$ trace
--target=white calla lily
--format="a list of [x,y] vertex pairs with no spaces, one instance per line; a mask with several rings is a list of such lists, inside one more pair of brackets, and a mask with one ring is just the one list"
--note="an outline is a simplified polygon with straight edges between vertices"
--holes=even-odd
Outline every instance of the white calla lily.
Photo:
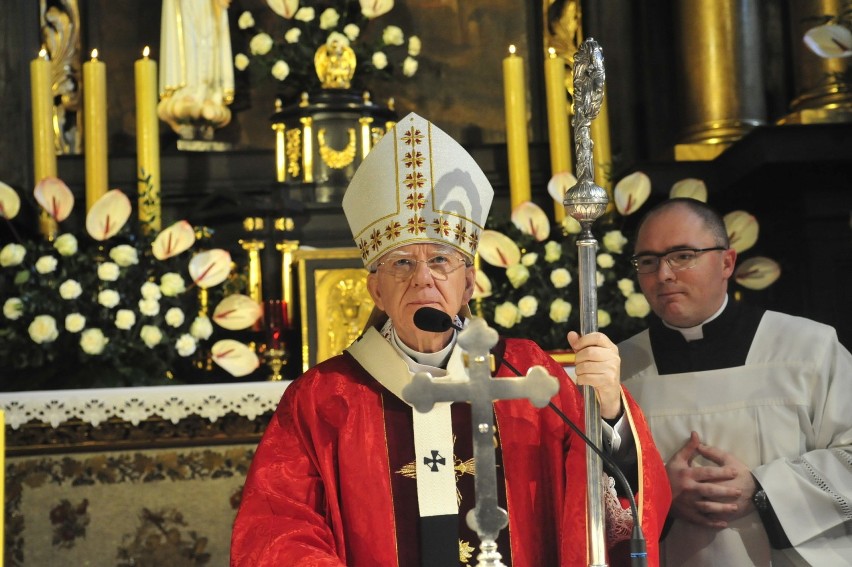
[[297,11],[299,4],[299,0],[267,0],[268,6],[278,15],[286,19],[292,19]]
[[826,24],[809,29],[805,34],[803,40],[808,48],[822,58],[844,58],[852,56],[852,32],[846,27],[834,24]]
[[20,209],[20,198],[16,191],[4,182],[0,181],[0,217],[10,220],[16,217]]
[[481,259],[492,265],[505,268],[518,263],[520,261],[521,253],[516,243],[500,232],[486,229],[482,231],[478,252]]
[[213,249],[197,253],[190,261],[188,269],[194,283],[200,288],[205,289],[215,286],[223,282],[229,275],[231,268],[231,256],[229,252],[223,249]]
[[544,241],[549,237],[550,231],[550,224],[547,215],[539,206],[532,202],[528,201],[521,203],[514,208],[511,213],[511,221],[521,232],[532,236],[538,241]]
[[254,324],[262,315],[262,310],[259,304],[251,298],[245,295],[239,294],[231,294],[223,299],[216,307],[213,314],[213,319],[216,324],[228,330],[243,330],[248,328]]
[[64,182],[57,178],[53,177],[46,177],[37,183],[34,190],[34,195],[36,200],[42,208],[50,214],[57,222],[61,222],[69,216],[74,206],[74,197],[71,191]]
[[708,193],[706,185],[702,180],[694,178],[685,178],[674,183],[670,191],[670,198],[689,198],[707,203]]
[[127,222],[132,212],[132,205],[126,195],[120,189],[113,189],[104,194],[93,204],[86,217],[86,229],[90,236],[96,240],[101,241],[107,240],[119,232]]
[[216,342],[211,348],[212,357],[214,362],[233,376],[238,377],[246,376],[258,368],[260,363],[258,356],[247,346],[237,341],[230,339],[225,339]]
[[177,222],[160,232],[152,244],[152,251],[155,258],[162,260],[175,256],[187,250],[192,247],[196,240],[195,232],[190,223],[185,220],[182,220]]
[[746,288],[754,290],[761,290],[771,285],[780,277],[781,271],[780,265],[772,259],[764,257],[755,257],[747,260],[737,267],[734,276],[736,282]]
[[383,15],[391,10],[394,5],[394,0],[360,0],[361,12],[363,16],[369,19],[373,19]]
[[476,271],[475,277],[474,288],[472,299],[480,299],[492,296],[492,283],[485,273],[481,271]]
[[615,205],[619,213],[625,216],[630,215],[641,207],[649,197],[651,192],[651,185],[650,178],[643,172],[637,171],[621,179],[616,185],[614,189],[614,197]]
[[749,249],[756,243],[759,233],[759,224],[755,217],[746,211],[738,210],[727,214],[723,218],[730,243],[730,247],[738,253],[741,253]]
[[564,201],[564,197],[566,192],[577,183],[576,177],[570,172],[561,172],[554,175],[549,181],[547,187],[548,193],[558,205],[562,205]]

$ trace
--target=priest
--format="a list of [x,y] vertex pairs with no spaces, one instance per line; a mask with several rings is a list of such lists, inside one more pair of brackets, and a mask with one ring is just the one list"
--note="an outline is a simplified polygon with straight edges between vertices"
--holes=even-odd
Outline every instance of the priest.
[[[412,113],[400,121],[370,153],[353,176],[342,206],[369,273],[367,286],[377,308],[364,334],[342,354],[318,365],[290,384],[258,447],[247,478],[232,536],[231,561],[232,566],[315,565],[332,566],[441,566],[475,564],[479,539],[464,520],[475,504],[471,412],[468,403],[439,404],[423,415],[404,402],[401,391],[417,372],[426,371],[440,381],[467,379],[455,327],[464,327],[475,278],[473,259],[494,194],[485,175],[461,146],[428,121]],[[509,526],[499,534],[498,549],[505,564],[523,567],[587,565],[585,444],[551,408],[537,409],[525,400],[503,400],[494,402],[498,503],[508,511]],[[606,449],[631,476],[651,565],[657,565],[657,539],[671,499],[663,465],[641,412],[619,383],[620,361],[616,347],[600,332],[581,337],[572,332],[568,338],[575,350],[577,381],[595,388],[601,404]],[[559,380],[560,389],[551,402],[578,425],[583,423],[583,399],[577,388],[556,363],[530,340],[506,339],[493,348],[497,377],[511,377],[539,364]],[[614,488],[607,491],[606,522],[611,565],[627,564],[626,540],[634,520]],[[419,328],[414,315],[425,306],[441,311],[454,320],[454,326],[436,332]]]

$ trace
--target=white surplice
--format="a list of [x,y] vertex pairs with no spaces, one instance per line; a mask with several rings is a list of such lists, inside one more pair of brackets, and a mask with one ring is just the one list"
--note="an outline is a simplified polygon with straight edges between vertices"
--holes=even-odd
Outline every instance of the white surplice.
[[744,462],[758,479],[794,548],[772,550],[757,511],[729,524],[727,529],[716,530],[677,520],[661,545],[662,565],[716,566],[779,565],[852,565],[852,399],[852,355],[838,341],[834,329],[807,319],[766,311],[761,320],[743,365],[719,369],[659,375],[652,351],[650,335],[647,330],[619,345],[623,363],[623,382],[643,409],[662,457],[666,462],[686,441],[694,429],[704,443],[728,451]]

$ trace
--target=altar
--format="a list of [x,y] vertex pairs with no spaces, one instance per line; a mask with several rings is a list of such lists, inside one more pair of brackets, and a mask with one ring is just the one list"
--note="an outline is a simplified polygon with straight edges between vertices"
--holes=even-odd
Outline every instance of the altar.
[[257,443],[289,381],[204,385],[21,392],[0,394],[0,406],[6,411],[6,565],[182,565],[187,564],[228,565],[231,524],[236,513],[244,480]]

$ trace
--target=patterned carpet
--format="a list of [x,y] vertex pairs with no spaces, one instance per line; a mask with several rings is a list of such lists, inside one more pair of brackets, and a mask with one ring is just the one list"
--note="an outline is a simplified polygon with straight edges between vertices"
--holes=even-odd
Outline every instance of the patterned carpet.
[[6,530],[5,563],[7,567],[81,566],[152,567],[227,566],[231,526],[239,503],[240,494],[255,445],[228,445],[200,448],[64,454],[48,456],[8,458],[6,464]]

